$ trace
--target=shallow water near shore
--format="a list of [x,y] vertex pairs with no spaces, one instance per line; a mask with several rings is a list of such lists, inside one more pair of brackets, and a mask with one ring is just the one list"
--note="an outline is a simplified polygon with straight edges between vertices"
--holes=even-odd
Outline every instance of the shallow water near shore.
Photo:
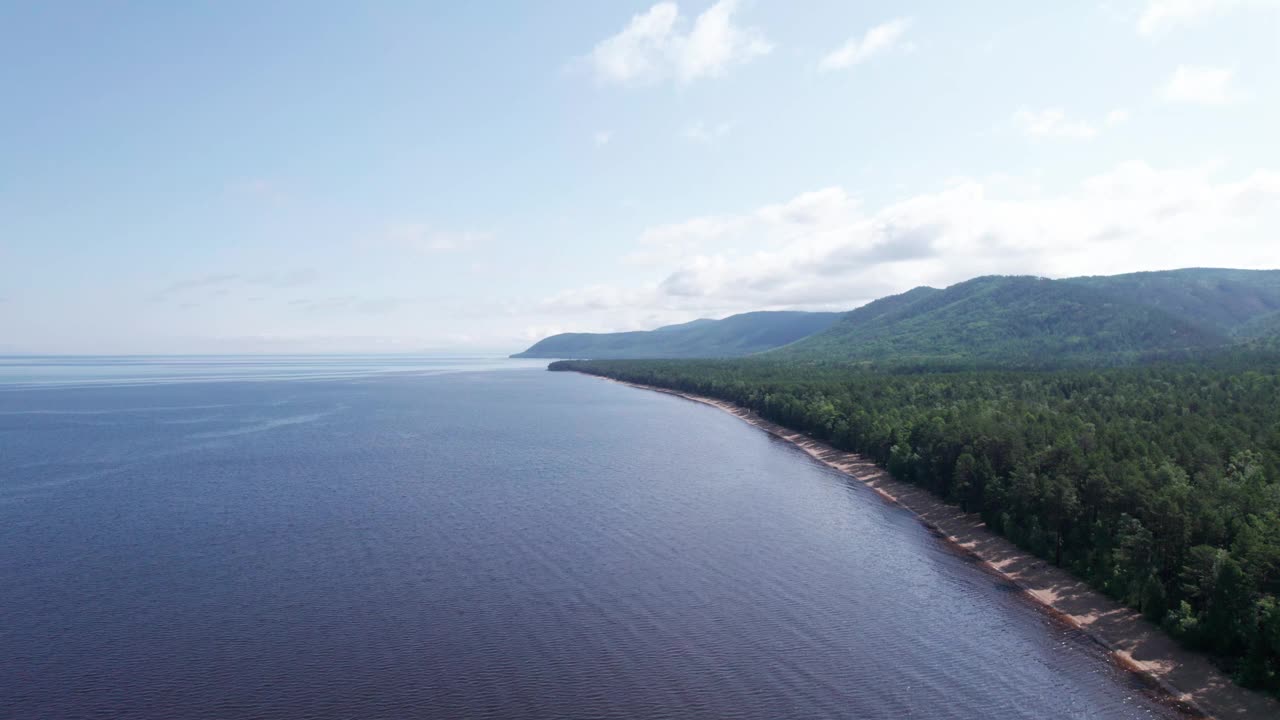
[[200,378],[183,378],[182,369],[82,369],[52,380],[12,371],[0,389],[0,575],[5,611],[0,620],[0,716],[51,718],[427,718],[586,717],[1139,718],[1180,716],[1090,641],[951,548],[906,512],[785,443],[710,407],[582,376],[490,361],[452,360],[447,366],[361,359],[318,368],[299,358],[273,369],[246,360],[232,373],[202,369]]

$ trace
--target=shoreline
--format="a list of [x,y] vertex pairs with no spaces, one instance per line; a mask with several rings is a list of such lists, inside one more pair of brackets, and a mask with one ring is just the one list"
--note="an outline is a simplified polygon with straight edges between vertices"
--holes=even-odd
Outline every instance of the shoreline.
[[894,479],[865,457],[837,449],[823,442],[771,422],[753,412],[729,402],[690,393],[582,373],[611,382],[670,395],[714,407],[795,446],[813,458],[872,489],[884,500],[905,508],[954,547],[978,559],[987,570],[1015,585],[1050,613],[1082,631],[1109,652],[1113,660],[1164,692],[1172,703],[1191,714],[1222,719],[1262,720],[1280,718],[1280,701],[1237,685],[1201,654],[1185,648],[1138,613],[1091,588],[1085,581],[1023,550],[987,528],[979,516],[949,504],[924,489]]

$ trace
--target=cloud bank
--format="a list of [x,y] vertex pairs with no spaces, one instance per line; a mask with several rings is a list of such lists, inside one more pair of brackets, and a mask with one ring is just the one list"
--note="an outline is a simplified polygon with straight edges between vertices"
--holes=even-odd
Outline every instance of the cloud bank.
[[873,299],[924,284],[943,286],[983,274],[1034,274],[1055,277],[1206,265],[1252,268],[1276,265],[1267,232],[1280,221],[1280,173],[1261,169],[1236,179],[1219,180],[1209,168],[1157,169],[1141,162],[1126,162],[1064,191],[1049,194],[1029,181],[960,179],[935,192],[918,195],[871,211],[843,187],[825,188],[739,214],[692,218],[644,231],[630,260],[666,269],[653,284],[631,287],[595,285],[565,291],[543,300],[537,310],[559,317],[575,313],[584,329],[621,329],[697,316],[774,308],[848,309]]
[[852,38],[843,45],[826,55],[819,64],[819,70],[828,71],[847,69],[900,46],[903,37],[911,25],[911,19],[899,18],[868,29],[860,38]]
[[[1248,3],[1241,0],[1148,0],[1138,23],[1138,30],[1140,34],[1148,36],[1155,35],[1181,27],[1189,26],[1204,18]],[[1254,2],[1260,6],[1264,2]]]

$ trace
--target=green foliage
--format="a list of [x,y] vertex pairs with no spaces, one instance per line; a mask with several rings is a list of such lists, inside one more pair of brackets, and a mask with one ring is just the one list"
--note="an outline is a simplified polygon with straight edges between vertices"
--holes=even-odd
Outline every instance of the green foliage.
[[1280,692],[1280,369],[1280,365],[1262,356],[1238,355],[1212,363],[1050,371],[882,371],[865,364],[772,360],[765,357],[733,360],[574,361],[553,363],[550,369],[578,371],[716,397],[742,405],[775,422],[870,457],[898,479],[912,482],[981,515],[990,527],[1025,548],[1081,576],[1101,590],[1138,609],[1186,643],[1210,653],[1242,682]]
[[1263,339],[1280,337],[1280,309],[1266,314],[1254,317],[1238,325],[1233,328],[1233,335],[1240,338],[1249,339],[1258,338]]
[[648,331],[613,333],[565,333],[543,339],[525,351],[512,356],[519,358],[654,358],[735,357],[746,355],[785,345],[823,330],[839,319],[841,313],[777,312],[755,312],[736,315],[720,320],[703,319]]
[[908,358],[943,360],[978,359],[1007,366],[1125,363],[1151,356],[1172,356],[1230,344],[1236,334],[1243,338],[1274,336],[1280,328],[1280,271],[1187,269],[1175,271],[1055,280],[1032,277],[986,276],[941,289],[922,288],[873,302],[849,313],[830,329],[773,352],[781,357],[903,361]]
[[[1273,313],[1280,309],[1280,272],[1229,269],[1191,268],[1180,270],[1073,278],[1066,282],[1100,290],[1121,301],[1152,307],[1201,326],[1241,335],[1259,334],[1238,328],[1271,313],[1274,321],[1280,321]],[[1279,323],[1272,326],[1280,329]]]

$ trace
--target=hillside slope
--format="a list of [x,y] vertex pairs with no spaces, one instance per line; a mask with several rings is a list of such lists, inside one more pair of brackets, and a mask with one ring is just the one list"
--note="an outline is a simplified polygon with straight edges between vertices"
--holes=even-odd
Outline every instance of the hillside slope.
[[791,343],[828,328],[842,317],[843,313],[831,312],[763,311],[735,315],[720,320],[700,319],[687,323],[659,328],[655,330],[613,333],[565,333],[543,339],[523,352],[511,356],[517,358],[581,358],[604,359],[629,358],[637,359],[652,358],[738,357],[767,350]]
[[1242,339],[1267,338],[1275,338],[1280,337],[1280,310],[1256,316],[1234,327],[1232,332],[1235,337]]
[[1007,361],[1087,359],[1215,347],[1230,342],[1228,329],[1194,322],[1161,308],[1134,301],[1133,296],[1102,289],[1091,283],[1020,276],[985,276],[939,290],[922,288],[875,302],[851,312],[830,329],[776,351],[771,356],[819,359],[854,359],[963,358]]
[[1228,334],[1250,334],[1238,332],[1239,328],[1263,316],[1280,310],[1280,271],[1206,268],[1189,268],[1179,270],[1071,278],[1061,281],[1102,291],[1117,299],[1162,310],[1181,319]]

